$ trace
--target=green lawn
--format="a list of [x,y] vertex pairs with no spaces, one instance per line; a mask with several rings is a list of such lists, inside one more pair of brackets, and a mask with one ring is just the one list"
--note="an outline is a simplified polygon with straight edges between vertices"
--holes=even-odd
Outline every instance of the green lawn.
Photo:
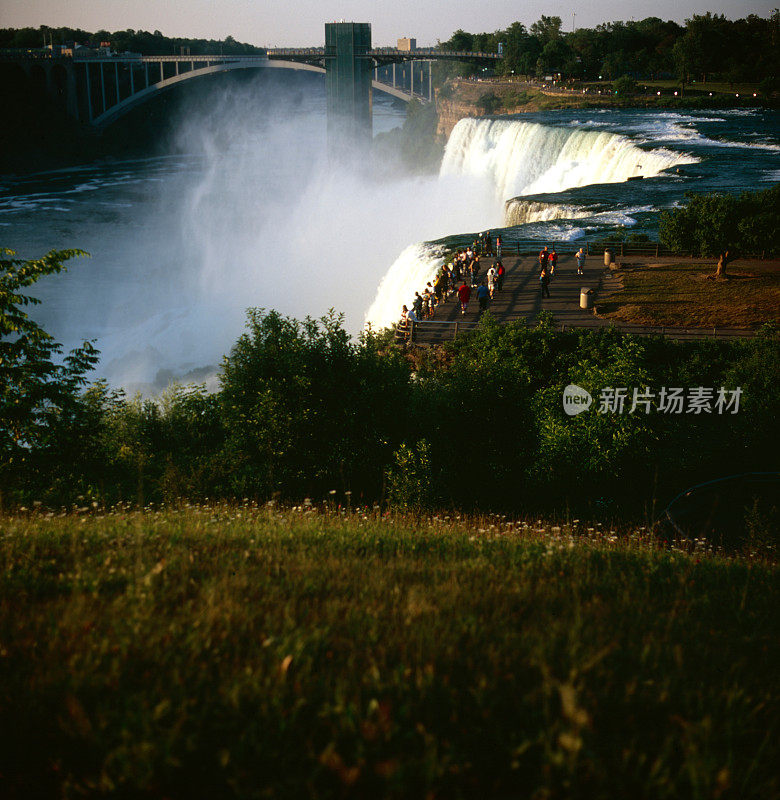
[[780,264],[776,261],[735,261],[728,267],[729,281],[707,280],[715,271],[714,260],[671,263],[626,265],[620,273],[624,289],[597,299],[597,309],[600,316],[617,321],[647,325],[702,327],[754,328],[768,322],[780,323]]
[[157,512],[0,518],[0,795],[5,798],[111,796],[169,798],[221,797],[570,798],[768,798],[780,795],[778,570],[769,564],[712,555],[703,542],[691,555],[655,544],[640,531],[616,533],[595,525],[510,524],[503,520],[395,519],[357,513],[344,518],[312,512],[216,507]]
[[[752,97],[753,93],[760,94],[758,84],[741,82],[731,83],[724,81],[694,81],[685,84],[685,91],[701,92],[734,96],[738,93],[742,97]],[[680,90],[680,80],[640,80],[637,84],[664,90]]]

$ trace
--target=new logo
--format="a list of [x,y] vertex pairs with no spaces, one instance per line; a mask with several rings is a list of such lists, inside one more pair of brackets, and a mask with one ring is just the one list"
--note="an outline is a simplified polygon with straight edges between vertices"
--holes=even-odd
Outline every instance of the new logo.
[[593,401],[592,397],[588,391],[574,384],[570,384],[563,390],[563,408],[566,414],[570,416],[575,416],[580,413],[587,410],[591,405]]

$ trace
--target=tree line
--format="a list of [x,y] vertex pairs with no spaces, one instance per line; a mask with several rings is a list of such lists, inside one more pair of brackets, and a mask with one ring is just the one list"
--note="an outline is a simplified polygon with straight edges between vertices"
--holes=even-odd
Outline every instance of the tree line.
[[[519,21],[494,33],[470,33],[460,29],[438,46],[445,50],[496,52],[503,46],[504,58],[498,63],[497,72],[503,75],[541,76],[560,73],[565,78],[587,80],[616,79],[624,75],[644,79],[678,77],[684,82],[719,79],[731,82],[766,82],[776,90],[780,46],[780,13],[775,9],[767,19],[754,14],[738,20],[729,20],[723,15],[712,14],[694,15],[682,26],[675,22],[652,17],[637,21],[604,23],[595,27],[564,31],[561,17],[543,16],[528,28]],[[472,74],[479,68],[464,64],[457,67],[460,74]]]
[[158,29],[153,32],[129,29],[111,32],[102,29],[96,32],[90,32],[77,28],[40,26],[39,28],[0,28],[0,49],[38,49],[52,44],[61,45],[75,42],[86,46],[97,47],[103,42],[110,42],[112,49],[118,52],[132,52],[144,55],[178,55],[183,48],[192,55],[213,54],[240,55],[263,54],[264,48],[236,41],[231,35],[222,40],[164,36]]

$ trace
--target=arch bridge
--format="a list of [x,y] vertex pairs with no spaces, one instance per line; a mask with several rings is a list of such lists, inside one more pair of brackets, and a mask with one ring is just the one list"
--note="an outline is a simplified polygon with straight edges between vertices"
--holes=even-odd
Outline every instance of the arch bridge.
[[413,97],[427,103],[433,100],[432,65],[434,61],[467,61],[490,65],[501,57],[490,53],[450,52],[433,49],[401,50],[390,48],[371,49],[370,25],[366,23],[330,23],[326,26],[326,48],[270,49],[259,55],[196,55],[78,54],[68,57],[53,56],[48,51],[0,52],[0,62],[14,62],[35,82],[60,101],[70,115],[97,128],[107,126],[153,96],[186,81],[221,72],[239,69],[290,69],[326,73],[329,118],[346,115],[363,127],[371,106],[371,90],[383,91],[408,103]]

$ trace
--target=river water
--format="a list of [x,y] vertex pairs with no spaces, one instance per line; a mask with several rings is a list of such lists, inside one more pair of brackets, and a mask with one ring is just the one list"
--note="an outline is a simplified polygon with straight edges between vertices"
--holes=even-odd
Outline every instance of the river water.
[[[92,256],[72,262],[68,273],[41,281],[34,292],[44,301],[34,314],[67,348],[94,338],[102,354],[98,375],[132,391],[154,392],[173,379],[207,381],[242,330],[246,307],[273,308],[296,317],[324,315],[331,307],[344,314],[347,328],[355,334],[367,320],[376,325],[388,325],[441,262],[436,244],[453,235],[503,229],[505,238],[535,238],[546,241],[598,238],[620,226],[654,234],[660,210],[680,203],[687,191],[758,189],[775,183],[780,175],[778,113],[759,110],[729,110],[701,113],[623,111],[555,112],[498,120],[464,120],[452,131],[439,175],[409,176],[386,158],[359,157],[347,166],[327,162],[323,82],[316,76],[281,77],[277,74],[225,90],[214,87],[178,110],[168,153],[145,159],[116,160],[26,176],[0,176],[0,244],[30,258],[55,248],[81,247]],[[404,106],[375,92],[374,133],[402,125]]]

